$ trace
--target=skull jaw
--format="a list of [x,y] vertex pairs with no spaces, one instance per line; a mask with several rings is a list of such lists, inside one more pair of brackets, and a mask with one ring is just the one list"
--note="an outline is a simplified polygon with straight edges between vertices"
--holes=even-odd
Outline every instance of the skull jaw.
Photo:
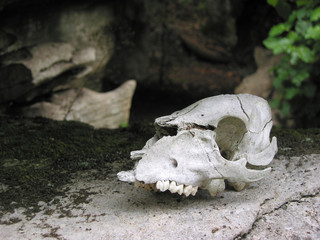
[[[119,180],[121,181],[135,183],[136,188],[141,188],[148,191],[160,192],[169,191],[172,193],[177,193],[180,195],[184,194],[187,198],[190,194],[191,195],[195,196],[199,187],[200,188],[207,190],[211,196],[215,197],[219,193],[225,191],[225,180],[221,178],[222,179],[212,179],[204,181],[200,184],[196,185],[197,184],[188,184],[180,182],[177,182],[173,180],[160,180],[153,182],[149,182],[147,183],[143,181],[139,181],[135,176],[135,170],[131,170],[129,171],[122,171],[117,174]],[[244,190],[243,189],[250,184],[249,183],[243,182],[232,182],[228,181],[228,185],[232,186],[234,188],[238,191]],[[163,186],[166,181],[169,186]],[[174,187],[171,186],[174,185]]]
[[[213,180],[209,180],[205,186],[201,188],[208,190],[211,196],[215,197],[218,193],[223,192],[225,189],[225,180],[223,179],[211,179]],[[248,182],[233,182],[227,181],[227,184],[232,187],[237,191],[241,191],[248,186],[249,186],[250,183]]]

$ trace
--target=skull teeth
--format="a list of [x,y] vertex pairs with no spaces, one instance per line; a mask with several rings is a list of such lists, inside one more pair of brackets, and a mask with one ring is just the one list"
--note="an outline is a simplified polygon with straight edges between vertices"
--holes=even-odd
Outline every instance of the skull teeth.
[[176,188],[176,192],[180,195],[183,193],[184,185],[182,184],[178,185]]
[[172,193],[177,193],[180,195],[184,194],[187,198],[190,195],[195,196],[198,190],[198,186],[186,185],[182,184],[176,185],[178,184],[174,181],[164,180],[166,181],[157,181],[156,183],[150,184],[145,184],[141,182],[137,181],[135,183],[135,187],[144,189],[144,190],[157,192],[159,191],[163,192],[167,190],[168,190]]
[[158,181],[156,184],[156,188],[160,190],[162,192],[163,192],[169,189],[170,183],[168,180],[166,181]]
[[156,183],[156,187],[161,191],[163,192],[167,190],[168,190],[172,193],[177,193],[180,195],[184,194],[187,197],[192,194],[194,197],[198,190],[198,186],[186,185],[181,184],[177,185],[178,184],[174,181],[170,181],[166,180],[167,181],[159,181]]

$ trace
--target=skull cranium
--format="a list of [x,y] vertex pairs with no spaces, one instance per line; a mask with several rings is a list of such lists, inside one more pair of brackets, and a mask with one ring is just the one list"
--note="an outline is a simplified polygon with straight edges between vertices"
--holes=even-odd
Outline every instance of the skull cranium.
[[206,189],[214,196],[225,189],[225,181],[239,191],[243,189],[248,183],[262,179],[272,170],[269,165],[277,151],[277,142],[274,136],[270,144],[269,136],[272,125],[271,112],[267,101],[259,97],[247,94],[221,95],[204,99],[197,102],[182,110],[155,120],[156,135],[150,139],[142,150],[131,152],[131,160],[139,160],[133,170],[118,173],[118,178],[122,181],[135,182],[136,186],[155,191],[164,191],[168,190],[174,193],[184,194],[187,196],[196,194],[198,187]]

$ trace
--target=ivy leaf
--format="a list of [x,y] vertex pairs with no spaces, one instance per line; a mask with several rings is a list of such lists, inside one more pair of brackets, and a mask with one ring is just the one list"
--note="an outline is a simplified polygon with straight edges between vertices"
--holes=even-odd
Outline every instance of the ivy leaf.
[[305,37],[306,39],[310,39],[319,40],[320,38],[320,25],[314,25],[316,26],[311,26],[307,29]]
[[272,109],[274,109],[279,108],[280,104],[280,100],[278,99],[273,99],[269,101],[269,104]]
[[292,31],[291,30],[288,34],[287,38],[292,42],[290,43],[293,43],[298,40],[300,40],[301,37],[298,36],[296,32]]
[[274,50],[279,44],[279,39],[272,37],[268,37],[270,38],[265,39],[263,42],[264,45],[269,49]]
[[265,46],[273,51],[273,54],[277,54],[281,53],[286,52],[287,48],[292,44],[292,40],[289,39],[285,37],[281,38],[278,38],[270,37],[263,41],[263,43]]
[[310,20],[312,21],[316,21],[320,19],[320,7],[316,7],[318,8],[314,9],[312,13],[311,12]]
[[276,76],[273,81],[273,86],[277,89],[281,87],[283,82],[288,78],[289,74],[290,73],[282,68],[277,68],[276,70],[276,74],[275,74]]
[[291,107],[289,103],[288,102],[284,102],[282,105],[281,109],[281,113],[285,116],[288,116],[289,115],[291,111]]
[[309,1],[311,0],[297,0],[296,4],[297,4],[298,7],[305,5],[311,2]]
[[[290,60],[290,64],[292,65],[296,65],[298,63],[299,57],[298,53],[297,52],[293,50],[291,53]],[[295,49],[295,47],[291,48],[294,49]]]
[[283,23],[276,25],[272,27],[269,33],[269,36],[274,37],[279,35],[290,30],[291,26],[289,23]]
[[297,11],[294,10],[290,15],[287,22],[291,24],[292,24],[297,17]]
[[279,0],[267,0],[268,4],[274,7],[277,5],[278,1]]
[[[314,45],[313,46],[313,50],[315,53],[315,57],[316,55],[318,60],[320,56],[319,57],[320,45],[320,41],[316,41]],[[320,74],[320,71],[318,71],[318,74]],[[319,68],[318,70],[320,70]]]
[[[291,65],[296,65],[298,63],[299,59],[300,59],[296,49],[296,46],[290,45],[292,46],[288,46],[287,50],[286,48],[286,53],[287,53],[289,58],[288,59],[287,61],[289,61]],[[294,68],[290,68],[289,70],[294,70]],[[291,72],[290,74],[292,74]]]
[[283,52],[287,52],[288,48],[293,45],[293,39],[289,39],[288,37],[284,37],[279,39],[277,49],[274,50],[277,50],[275,54],[281,53]]
[[306,71],[301,71],[300,73],[293,75],[292,80],[291,80],[293,84],[294,84],[298,87],[300,87],[303,81],[307,79],[310,76],[308,71],[304,70]]
[[297,17],[300,21],[301,20],[306,17],[310,14],[310,10],[307,10],[306,8],[302,8],[296,11]]
[[303,46],[300,46],[296,47],[296,51],[299,57],[302,61],[306,63],[310,63],[313,62],[314,58],[312,51],[307,47],[302,45]]
[[307,29],[312,26],[311,22],[302,20],[298,20],[300,21],[297,21],[295,28],[295,31],[299,34],[303,35],[305,34]]
[[286,89],[286,91],[284,97],[285,99],[290,100],[295,97],[295,96],[299,94],[300,90],[298,88],[293,87]]

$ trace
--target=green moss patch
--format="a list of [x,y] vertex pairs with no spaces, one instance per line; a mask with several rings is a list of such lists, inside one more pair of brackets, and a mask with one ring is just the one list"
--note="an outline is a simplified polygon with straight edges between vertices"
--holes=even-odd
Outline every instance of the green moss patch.
[[0,138],[0,192],[1,190],[0,206],[8,210],[15,208],[18,206],[28,207],[32,206],[36,209],[38,201],[50,201],[55,195],[63,194],[58,188],[70,180],[71,174],[81,170],[97,169],[101,171],[101,178],[106,178],[105,174],[109,172],[115,172],[132,168],[134,163],[129,159],[130,151],[142,148],[147,140],[154,135],[153,125],[151,123],[139,124],[134,124],[129,127],[116,130],[101,129],[97,131],[88,125],[76,122],[56,121],[40,118],[31,119],[15,118],[1,115]]
[[320,128],[314,128],[312,129],[273,129],[270,136],[276,136],[278,143],[278,151],[277,156],[282,155],[290,157],[293,156],[298,156],[310,154],[320,154]]

